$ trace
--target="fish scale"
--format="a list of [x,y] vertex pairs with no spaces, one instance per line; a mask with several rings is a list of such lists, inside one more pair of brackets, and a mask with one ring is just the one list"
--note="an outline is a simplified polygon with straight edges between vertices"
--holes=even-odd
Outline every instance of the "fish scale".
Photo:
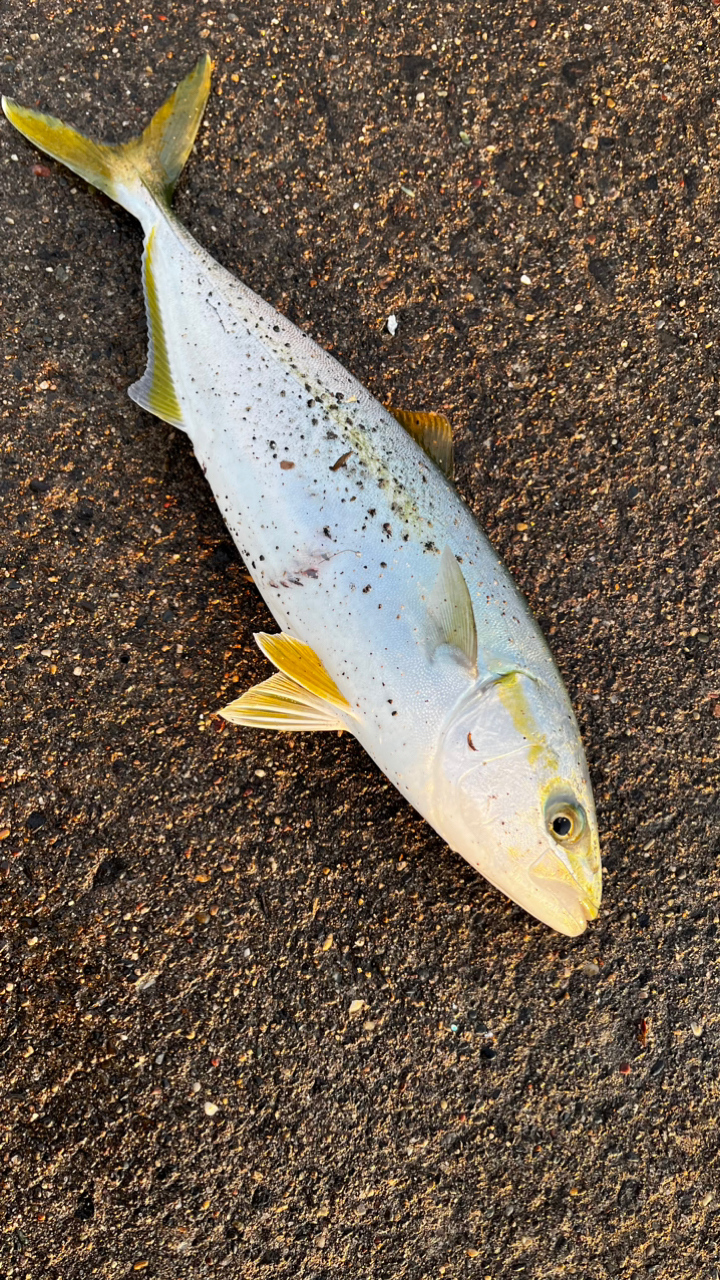
[[281,631],[256,639],[279,672],[222,711],[230,721],[261,728],[348,729],[433,828],[488,879],[541,920],[568,934],[579,933],[598,912],[601,878],[597,823],[579,731],[559,673],[526,604],[466,505],[431,457],[447,466],[450,456],[444,419],[405,411],[395,417],[321,347],[213,260],[174,216],[169,207],[173,187],[192,146],[210,86],[210,61],[202,58],[138,139],[116,147],[90,141],[55,119],[2,100],[6,115],[28,138],[111,195],[139,218],[145,233],[143,272],[149,335],[149,366],[129,393],[139,404],[187,433],[236,545]]

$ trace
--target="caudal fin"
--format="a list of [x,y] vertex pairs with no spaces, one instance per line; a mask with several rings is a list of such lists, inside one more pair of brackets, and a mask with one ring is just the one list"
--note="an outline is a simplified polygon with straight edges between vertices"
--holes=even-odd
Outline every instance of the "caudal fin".
[[163,205],[169,204],[176,182],[193,146],[210,89],[211,62],[207,53],[198,60],[195,67],[159,109],[142,135],[126,143],[114,145],[94,141],[56,118],[22,106],[2,97],[3,110],[10,123],[32,143],[137,215],[147,206],[147,193]]

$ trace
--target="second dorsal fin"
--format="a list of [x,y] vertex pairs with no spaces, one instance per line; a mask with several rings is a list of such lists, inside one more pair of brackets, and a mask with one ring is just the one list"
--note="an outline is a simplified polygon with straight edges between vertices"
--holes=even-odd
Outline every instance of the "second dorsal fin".
[[453,445],[451,424],[445,415],[427,412],[418,412],[402,409],[396,409],[388,406],[388,410],[400,424],[416,441],[449,479],[453,479]]

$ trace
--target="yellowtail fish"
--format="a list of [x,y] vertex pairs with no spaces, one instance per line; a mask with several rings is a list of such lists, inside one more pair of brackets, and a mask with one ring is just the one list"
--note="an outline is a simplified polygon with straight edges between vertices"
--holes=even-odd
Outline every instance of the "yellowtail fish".
[[281,630],[255,639],[277,672],[222,710],[226,719],[240,725],[279,730],[348,730],[447,844],[525,910],[565,935],[579,935],[597,914],[601,896],[601,864],[593,797],[578,727],[555,662],[518,591],[451,482],[453,442],[443,415],[388,410],[318,345],[215,262],[170,212],[173,189],[194,142],[210,87],[211,61],[203,56],[139,137],[119,146],[95,142],[54,118],[3,99],[5,116],[28,139],[136,215],[144,230],[143,278],[149,333],[149,357],[145,375],[128,390],[135,403],[188,434],[241,556]]

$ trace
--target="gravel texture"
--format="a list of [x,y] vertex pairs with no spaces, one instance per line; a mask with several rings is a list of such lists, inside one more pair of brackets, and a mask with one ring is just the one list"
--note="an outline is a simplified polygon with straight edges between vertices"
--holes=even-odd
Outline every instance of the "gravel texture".
[[216,257],[312,333],[384,401],[447,411],[457,430],[457,484],[530,600],[565,676],[581,723],[597,797],[606,871],[602,917],[581,940],[559,938],[512,907],[444,847],[347,736],[287,737],[230,729],[213,712],[268,671],[251,633],[272,624],[229,540],[186,438],[134,408],[124,391],[145,366],[139,227],[121,211],[0,126],[1,307],[0,586],[3,775],[1,928],[2,1275],[27,1280],[146,1277],[491,1278],[718,1277],[720,1034],[718,541],[718,4],[402,3],[169,3],[161,14],[119,1],[4,0],[0,16],[1,88],[108,139],[135,134],[204,48],[216,62],[214,89],[197,147],[178,189],[176,211]]

